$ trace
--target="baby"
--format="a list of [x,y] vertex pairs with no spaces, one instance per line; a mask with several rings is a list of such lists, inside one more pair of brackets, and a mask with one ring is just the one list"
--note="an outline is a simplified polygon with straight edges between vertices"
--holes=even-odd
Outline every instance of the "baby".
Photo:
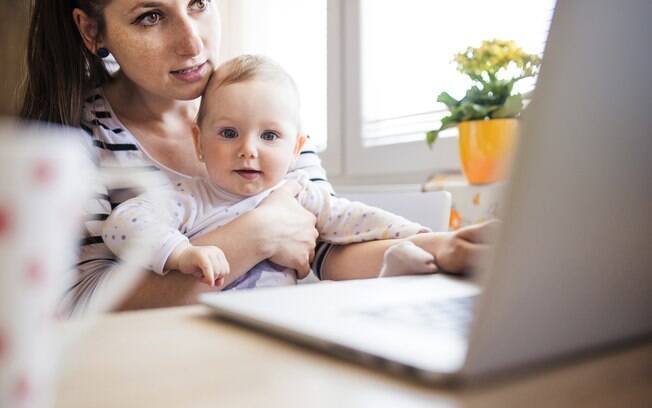
[[[244,213],[253,209],[274,190],[289,180],[299,183],[302,189],[296,200],[316,216],[316,226],[321,240],[336,244],[407,237],[429,229],[383,210],[332,196],[310,181],[300,170],[288,174],[288,170],[301,151],[305,138],[300,129],[298,92],[293,80],[279,65],[262,56],[243,55],[224,63],[213,75],[204,92],[193,135],[197,156],[206,165],[207,177],[183,180],[174,186],[173,197],[165,208],[156,208],[150,196],[142,195],[126,201],[114,210],[104,226],[103,237],[106,244],[119,257],[131,239],[137,239],[145,227],[158,229],[154,261],[147,267],[160,274],[173,270],[202,276],[205,283],[221,287],[229,270],[228,262],[220,249],[214,246],[195,246],[190,243],[189,238],[225,224]],[[296,284],[296,272],[264,260],[224,289],[238,289]]]

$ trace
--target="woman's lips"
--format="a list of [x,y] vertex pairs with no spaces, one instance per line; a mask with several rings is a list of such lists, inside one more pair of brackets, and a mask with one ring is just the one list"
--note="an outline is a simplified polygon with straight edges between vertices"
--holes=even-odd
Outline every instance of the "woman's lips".
[[171,71],[171,74],[177,79],[184,82],[195,82],[202,79],[206,73],[207,62],[191,67],[179,70]]
[[235,172],[241,177],[249,181],[253,180],[259,177],[262,173],[262,172],[258,170],[244,169],[235,170]]

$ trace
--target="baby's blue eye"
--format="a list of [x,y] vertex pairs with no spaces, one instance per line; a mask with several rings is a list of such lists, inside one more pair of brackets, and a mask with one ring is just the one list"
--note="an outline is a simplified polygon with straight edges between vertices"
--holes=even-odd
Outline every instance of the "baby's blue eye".
[[236,130],[229,128],[224,128],[226,129],[222,129],[219,133],[222,137],[229,139],[235,138],[238,137],[238,134]]
[[262,133],[261,138],[262,139],[266,141],[272,141],[276,140],[279,137],[276,133],[269,131]]

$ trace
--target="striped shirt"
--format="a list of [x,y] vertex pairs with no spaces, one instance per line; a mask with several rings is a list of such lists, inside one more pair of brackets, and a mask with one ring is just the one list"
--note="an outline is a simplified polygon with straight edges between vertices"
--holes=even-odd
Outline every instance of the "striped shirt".
[[[78,260],[74,273],[73,283],[64,295],[61,305],[61,313],[70,316],[82,316],[112,273],[112,268],[117,262],[116,258],[103,242],[101,232],[105,221],[113,209],[124,201],[137,195],[139,191],[128,185],[114,185],[108,186],[96,185],[94,189],[94,197],[85,205],[86,217],[83,228]],[[130,131],[120,122],[99,88],[87,98],[83,106],[81,125],[96,165],[100,168],[118,168],[133,172],[160,172],[171,184],[192,178],[175,171],[158,162],[149,155]],[[308,139],[298,160],[292,170],[299,169],[308,174],[310,180],[332,194],[332,188],[326,178],[326,174],[316,153],[313,146]],[[321,265],[330,248],[329,244],[318,243],[312,269],[319,277]]]

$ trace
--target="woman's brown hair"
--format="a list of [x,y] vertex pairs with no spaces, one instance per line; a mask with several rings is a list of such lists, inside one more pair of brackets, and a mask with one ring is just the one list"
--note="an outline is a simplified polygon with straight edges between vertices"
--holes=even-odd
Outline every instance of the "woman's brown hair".
[[105,27],[103,11],[108,0],[35,0],[32,4],[32,14],[28,37],[26,78],[24,85],[24,95],[20,112],[21,118],[58,123],[71,126],[79,126],[84,97],[92,89],[102,84],[109,78],[109,74],[101,59],[89,51],[84,45],[71,12],[77,7],[97,22],[98,34],[103,34]]

